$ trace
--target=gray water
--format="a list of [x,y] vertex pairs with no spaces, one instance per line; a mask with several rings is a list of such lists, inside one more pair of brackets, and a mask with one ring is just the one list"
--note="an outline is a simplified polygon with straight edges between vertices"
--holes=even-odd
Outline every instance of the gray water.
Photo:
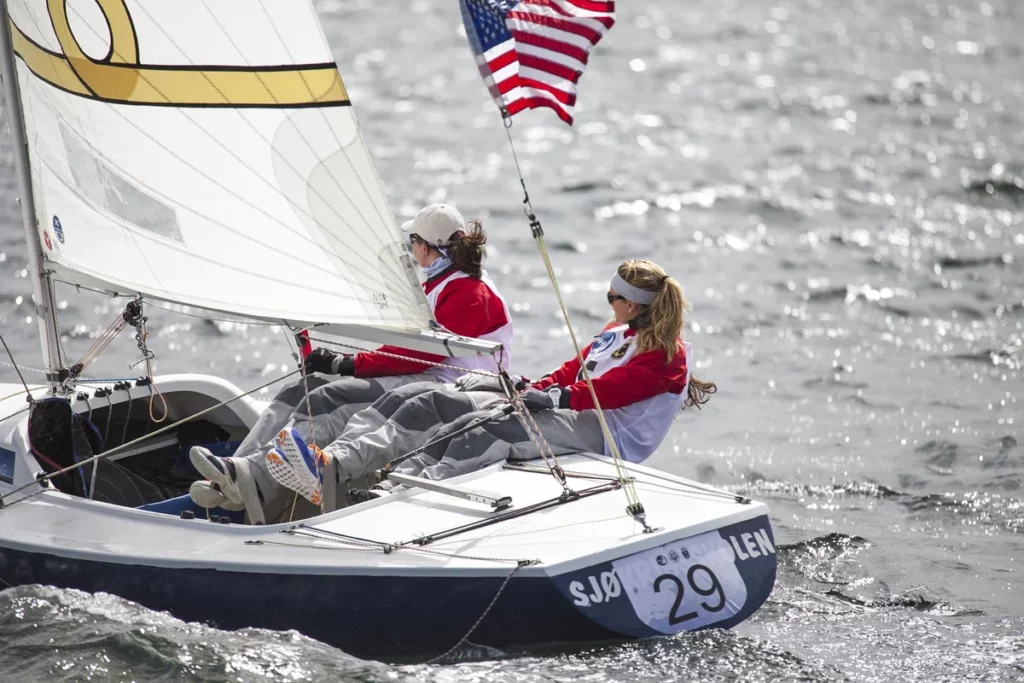
[[[1021,393],[1024,343],[1024,6],[1012,0],[931,3],[925,0],[654,0],[619,3],[618,23],[597,49],[582,84],[576,125],[570,130],[546,110],[517,116],[512,134],[578,330],[597,331],[609,313],[603,297],[611,271],[625,257],[652,257],[683,282],[694,309],[686,331],[700,372],[720,389],[703,411],[685,411],[650,464],[756,497],[769,505],[780,550],[779,584],[766,606],[738,628],[621,645],[521,652],[465,651],[454,665],[395,667],[359,660],[293,633],[224,632],[175,620],[114,598],[33,586],[0,592],[0,679],[23,681],[268,681],[647,681],[688,680],[1010,681],[1024,678],[1024,624]],[[444,199],[483,219],[492,241],[490,272],[514,306],[521,372],[537,377],[572,353],[521,208],[521,193],[501,121],[475,71],[454,1],[329,0],[317,5],[395,211],[408,216],[423,203]],[[208,370],[246,389],[267,381],[293,361],[281,330],[203,320],[150,308],[157,372]],[[20,363],[39,365],[8,139],[3,139],[0,323]],[[121,310],[117,302],[62,286],[60,316],[73,357]],[[125,335],[94,369],[94,376],[123,376],[135,344]]]

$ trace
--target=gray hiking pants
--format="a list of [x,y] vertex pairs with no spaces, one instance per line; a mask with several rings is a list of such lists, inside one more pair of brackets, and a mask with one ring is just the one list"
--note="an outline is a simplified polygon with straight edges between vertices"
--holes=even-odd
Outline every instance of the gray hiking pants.
[[[488,415],[506,401],[503,395],[491,392],[464,392],[430,381],[408,384],[387,392],[371,405],[352,416],[340,437],[322,449],[330,458],[324,470],[324,509],[329,512],[347,505],[347,492],[350,486],[366,488],[375,483],[374,473],[394,458],[437,440],[423,452],[405,461],[395,468],[396,472],[437,480],[465,474],[506,459],[527,460],[542,457],[517,415],[508,415],[485,423],[453,438],[443,438]],[[592,411],[576,412],[565,408],[532,413],[533,417],[555,455],[584,451],[603,454],[604,441],[596,414]],[[291,499],[290,492],[270,477],[262,454],[249,459],[251,469],[267,505]]]
[[439,386],[438,380],[428,373],[412,375],[391,376],[368,379],[351,377],[331,378],[316,373],[291,383],[280,390],[237,449],[233,457],[248,458],[251,471],[267,505],[285,491],[268,473],[264,458],[267,452],[274,447],[273,439],[281,429],[289,426],[295,429],[306,443],[322,445],[330,443],[341,436],[353,415],[371,405],[389,391],[410,383],[433,388]]
[[[344,505],[343,493],[349,484],[364,487],[375,482],[371,474],[397,457],[432,442],[425,450],[396,466],[395,472],[438,480],[465,474],[504,460],[529,460],[541,457],[538,447],[530,438],[519,417],[513,414],[488,421],[453,438],[444,438],[489,415],[507,401],[502,394],[490,392],[461,392],[447,386],[411,384],[387,393],[370,407],[353,417],[342,436],[324,449],[331,461],[329,468],[335,487],[339,503]],[[578,412],[566,409],[538,411],[531,414],[555,455],[584,451],[603,454],[604,442],[597,416],[592,410]]]

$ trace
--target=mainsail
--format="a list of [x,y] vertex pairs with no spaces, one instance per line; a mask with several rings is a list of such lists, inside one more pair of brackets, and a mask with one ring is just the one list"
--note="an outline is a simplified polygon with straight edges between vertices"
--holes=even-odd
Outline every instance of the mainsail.
[[429,327],[429,311],[315,11],[308,0],[164,0],[9,0],[10,28],[24,114],[36,216],[46,267],[56,279],[257,318],[306,324],[328,323],[415,332]]

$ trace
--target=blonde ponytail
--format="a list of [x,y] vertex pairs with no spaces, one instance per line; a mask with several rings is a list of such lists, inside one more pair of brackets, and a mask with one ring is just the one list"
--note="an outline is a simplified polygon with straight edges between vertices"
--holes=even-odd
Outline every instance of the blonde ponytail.
[[[691,309],[680,284],[659,266],[651,261],[636,259],[620,264],[617,274],[628,284],[643,290],[656,293],[655,300],[638,315],[639,326],[636,333],[637,352],[642,353],[660,349],[664,354],[666,364],[670,362],[678,351],[678,340],[683,337],[685,316]],[[704,405],[717,390],[717,386],[712,382],[697,379],[690,377],[686,407]]]

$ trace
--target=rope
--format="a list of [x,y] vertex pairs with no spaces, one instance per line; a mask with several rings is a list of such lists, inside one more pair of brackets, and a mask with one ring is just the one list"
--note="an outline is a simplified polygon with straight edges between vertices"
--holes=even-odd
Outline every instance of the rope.
[[[528,436],[533,441],[553,476],[559,483],[566,494],[572,494],[572,490],[568,485],[558,465],[553,452],[536,422],[515,391],[507,388],[504,382],[500,382],[505,390],[505,395],[513,405],[521,419]],[[476,374],[500,379],[508,377],[506,373],[501,374],[483,370],[468,369],[444,363],[434,362],[373,349],[373,354],[403,360],[410,360],[430,366],[456,369],[467,374]],[[367,350],[361,347],[324,338],[309,336],[310,341],[361,351]],[[307,389],[307,409],[309,412],[308,401],[308,386]],[[504,347],[501,351],[503,359]],[[499,359],[498,367],[502,367]]]
[[0,361],[0,365],[10,367],[18,371],[19,376],[22,373],[19,371],[27,371],[43,375],[47,374],[45,370],[38,368],[10,363],[4,361]]
[[527,434],[537,447],[550,473],[561,486],[565,495],[570,495],[574,493],[567,483],[564,473],[558,464],[554,453],[536,422],[519,395],[514,393],[509,398],[514,405]]
[[463,645],[468,640],[492,610],[508,584],[516,573],[524,566],[526,566],[526,561],[519,561],[516,566],[510,572],[500,586],[490,603],[476,621],[461,639],[453,646],[445,652],[426,661],[424,664],[433,664],[446,657]]
[[587,385],[595,407],[605,441],[611,453],[619,479],[628,501],[627,512],[644,526],[645,532],[654,531],[647,523],[644,510],[632,482],[627,480],[623,473],[623,460],[606,420],[588,370],[582,356],[582,352],[570,319],[544,239],[543,231],[539,221],[534,214],[510,130],[512,123],[511,116],[503,114],[507,134],[519,178],[524,191],[524,210],[530,222],[533,234],[553,288],[564,320],[568,329],[580,367],[580,371]]
[[130,424],[132,408],[132,400],[129,386],[124,388],[127,394],[127,411],[125,419],[125,423],[122,432],[122,439],[121,443],[125,442],[127,438],[127,435]]
[[[149,350],[146,344],[148,337],[148,330],[146,326],[147,318],[141,318],[141,324],[136,327],[136,334],[137,346],[143,355],[146,369],[146,376],[149,388],[148,414],[151,421],[158,424],[166,420],[169,414],[167,402],[157,386],[153,377],[152,366],[152,360],[155,354]],[[155,397],[159,397],[163,407],[163,414],[158,420],[155,416],[153,410]]]
[[15,369],[19,377],[26,392],[26,398],[27,402],[32,403],[34,399],[21,371],[16,364],[14,357],[1,333],[0,335],[0,342],[3,346],[11,360],[11,364]]
[[319,337],[315,337],[311,335],[309,339],[320,343],[350,349],[359,352],[369,351],[380,356],[402,360],[411,361],[421,364],[433,367],[455,369],[467,374],[474,374],[492,377],[499,377],[499,373],[483,370],[468,369],[441,362],[435,362],[413,357],[381,351],[377,349],[370,349],[329,339]]
[[75,470],[86,465],[113,455],[150,438],[169,431],[179,426],[227,405],[239,399],[257,392],[289,377],[300,372],[296,369],[262,385],[200,411],[192,415],[110,450],[46,475],[13,490],[0,498],[0,509],[18,502],[23,499],[16,500],[10,503],[6,502],[10,497],[26,489],[65,473]]
[[78,374],[95,361],[123,329],[128,324],[123,315],[119,314],[117,318],[101,333],[97,339],[86,351],[74,367],[78,367]]
[[[316,444],[315,423],[314,417],[311,408],[310,394],[308,384],[308,374],[303,363],[301,367],[304,388],[305,400],[310,427],[310,431],[311,443],[316,460],[317,470],[317,477],[321,482],[321,493],[319,507],[322,516],[325,512],[322,488],[323,474],[323,458],[319,448]],[[296,492],[293,500],[289,517],[289,521],[292,521],[298,494]]]
[[[447,553],[411,546],[402,547],[417,552],[466,559],[474,559],[498,562],[515,562],[516,564],[504,579],[493,597],[487,606],[464,635],[450,649],[422,663],[427,665],[433,664],[447,657],[467,642],[491,612],[513,577],[521,568],[539,563],[539,560],[524,560],[478,557]],[[297,544],[274,541],[252,540],[244,542],[248,545],[271,545],[285,547],[311,548],[308,544]],[[358,547],[371,547],[379,545],[387,545],[380,542],[371,541],[351,542]],[[311,534],[301,534],[307,537],[330,542],[334,540]],[[350,548],[327,548],[311,546],[316,549],[331,550],[353,550]],[[287,533],[299,534],[298,530],[282,532]],[[387,546],[386,553],[391,552],[394,548]]]
[[110,388],[104,391],[104,396],[108,403],[108,408],[107,417],[104,430],[103,443],[105,445],[107,444],[109,437],[109,433],[113,411],[112,402],[110,398],[111,392]]

